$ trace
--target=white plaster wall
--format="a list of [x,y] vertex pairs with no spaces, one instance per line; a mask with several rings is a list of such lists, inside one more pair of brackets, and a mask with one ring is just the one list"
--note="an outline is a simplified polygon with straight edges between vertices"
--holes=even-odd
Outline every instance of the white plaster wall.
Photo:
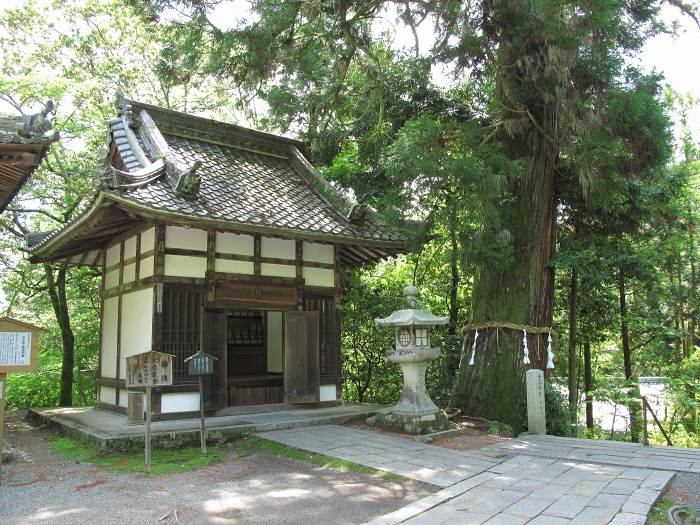
[[104,283],[105,290],[113,288],[119,285],[119,269],[115,269],[106,273]]
[[295,258],[295,241],[284,239],[262,237],[261,242],[261,257],[267,257],[294,260]]
[[275,311],[267,311],[267,371],[273,373],[283,373],[283,313]]
[[155,228],[151,228],[141,233],[141,253],[144,253],[154,249],[155,235]]
[[334,270],[328,269],[308,267],[303,267],[303,276],[305,280],[305,285],[325,287],[333,287],[335,283],[335,277]]
[[197,250],[206,252],[207,248],[207,232],[204,230],[174,226],[166,226],[165,237],[165,244],[166,248],[175,248],[182,249]]
[[265,263],[261,263],[261,275],[265,276],[284,277],[289,277],[293,278],[296,277],[296,270],[295,266],[291,265],[277,264]]
[[133,281],[136,279],[135,272],[135,263],[130,263],[132,264],[125,265],[123,271],[123,283],[128,283]]
[[101,352],[101,360],[100,373],[102,377],[115,378],[116,374],[117,335],[118,321],[118,297],[112,297],[104,300],[102,325]]
[[105,262],[106,267],[121,263],[120,262],[120,255],[121,245],[122,244],[118,243],[106,249]]
[[100,386],[100,397],[99,401],[106,404],[115,405],[116,403],[116,389],[111,387]]
[[320,395],[319,399],[321,402],[326,401],[336,401],[336,385],[334,384],[332,385],[321,385],[319,395]]
[[222,259],[216,259],[215,264],[215,271],[225,273],[245,274],[254,275],[254,264],[253,262]]
[[242,235],[224,232],[216,232],[216,252],[235,254],[250,256],[254,255],[254,237],[250,235]]
[[134,257],[136,254],[136,235],[125,240],[124,245],[124,260]]
[[204,278],[206,273],[207,261],[206,257],[187,256],[175,255],[165,255],[164,267],[165,275],[172,276],[200,278]]
[[200,410],[199,397],[199,392],[178,392],[176,393],[163,393],[161,397],[161,413],[186,412]]
[[302,249],[302,257],[304,261],[333,264],[334,260],[334,245],[326,244],[303,242]]
[[139,279],[141,279],[152,276],[154,273],[154,257],[150,256],[142,259],[140,265],[139,275]]
[[120,377],[125,377],[125,357],[145,352],[151,350],[153,307],[153,287],[122,295],[121,351],[120,365]]
[[124,389],[120,389],[119,392],[119,401],[118,406],[125,407],[123,408],[128,408],[128,390]]

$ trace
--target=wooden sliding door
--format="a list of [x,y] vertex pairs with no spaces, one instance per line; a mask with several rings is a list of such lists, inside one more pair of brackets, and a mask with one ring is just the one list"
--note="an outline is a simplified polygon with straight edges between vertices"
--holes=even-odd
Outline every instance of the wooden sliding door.
[[319,336],[319,312],[288,311],[285,315],[284,354],[284,385],[285,401],[289,403],[319,403],[320,379]]

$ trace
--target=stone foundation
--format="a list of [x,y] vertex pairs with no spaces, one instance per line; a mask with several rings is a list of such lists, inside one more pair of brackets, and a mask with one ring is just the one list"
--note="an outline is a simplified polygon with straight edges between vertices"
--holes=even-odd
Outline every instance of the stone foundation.
[[453,428],[453,426],[441,411],[423,415],[406,415],[390,412],[380,411],[373,417],[367,420],[368,423],[379,427],[411,434],[430,434],[446,430]]

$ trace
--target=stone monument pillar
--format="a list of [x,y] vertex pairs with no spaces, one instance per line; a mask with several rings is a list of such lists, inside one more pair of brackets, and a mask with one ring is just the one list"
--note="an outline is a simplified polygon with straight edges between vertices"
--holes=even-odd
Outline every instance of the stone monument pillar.
[[532,434],[545,435],[546,431],[545,406],[544,378],[544,372],[539,369],[531,369],[526,372],[527,409],[528,419],[528,432]]
[[388,318],[375,320],[376,326],[390,326],[395,328],[395,349],[387,351],[387,358],[401,367],[404,380],[402,395],[398,403],[388,411],[378,413],[375,421],[379,425],[411,433],[431,433],[449,428],[449,421],[431,399],[426,389],[425,374],[428,363],[440,357],[440,350],[430,347],[430,327],[437,325],[445,325],[449,318],[435,316],[423,308],[422,303],[417,299],[418,289],[413,286],[407,286],[404,291],[407,308],[395,311]]

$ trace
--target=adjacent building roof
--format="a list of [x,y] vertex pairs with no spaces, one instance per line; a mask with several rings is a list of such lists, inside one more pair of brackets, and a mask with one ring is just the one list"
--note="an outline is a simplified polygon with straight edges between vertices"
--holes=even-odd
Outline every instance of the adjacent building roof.
[[[341,245],[341,258],[345,263],[358,264],[387,257],[406,250],[406,238],[404,234],[386,225],[375,212],[351,202],[333,188],[308,162],[305,144],[295,140],[158,107],[122,98],[118,104],[118,117],[108,122],[111,139],[107,166],[99,176],[99,187],[91,206],[76,220],[62,229],[28,239],[34,251],[33,261],[73,258],[86,251],[100,248],[113,236],[132,227],[136,221],[145,219],[242,232],[258,233],[334,243]],[[99,259],[90,257],[82,263],[99,264]]]
[[33,115],[11,116],[0,116],[0,212],[3,211],[28,179],[33,171],[40,163],[48,151],[50,144],[59,138],[57,133],[47,133],[53,127],[47,115],[53,110],[53,104],[50,100],[41,112]]

